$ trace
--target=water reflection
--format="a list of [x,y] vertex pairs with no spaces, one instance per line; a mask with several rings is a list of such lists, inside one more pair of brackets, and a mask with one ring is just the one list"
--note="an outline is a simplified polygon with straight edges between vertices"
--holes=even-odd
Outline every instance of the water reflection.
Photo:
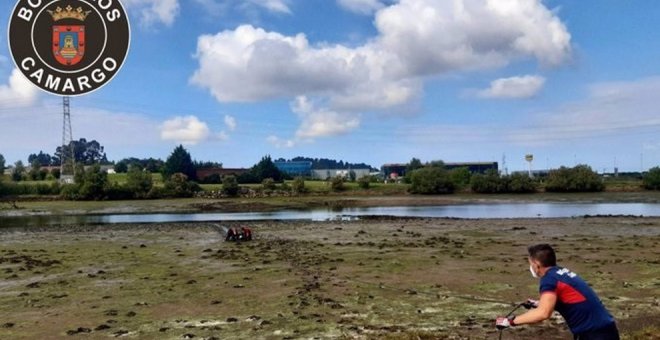
[[322,209],[306,210],[287,210],[272,212],[212,213],[160,214],[120,214],[73,216],[40,216],[0,218],[0,227],[52,226],[61,225],[92,224],[146,223],[233,221],[284,220],[303,220],[320,221],[340,219],[353,219],[366,216],[418,217],[441,218],[483,219],[496,218],[560,218],[590,215],[624,215],[660,217],[660,204],[627,203],[609,204],[600,203],[594,204],[535,203],[531,204],[481,204],[434,206],[350,208],[339,210]]

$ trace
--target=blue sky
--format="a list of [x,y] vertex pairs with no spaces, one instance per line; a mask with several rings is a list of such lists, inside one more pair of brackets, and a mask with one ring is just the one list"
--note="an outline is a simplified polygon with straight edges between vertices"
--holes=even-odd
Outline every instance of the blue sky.
[[[660,111],[657,98],[660,91],[660,7],[656,1],[576,0],[407,0],[395,1],[357,0],[124,0],[132,23],[132,47],[123,69],[111,83],[93,94],[72,99],[74,138],[96,139],[104,145],[111,161],[127,157],[166,157],[176,144],[184,143],[195,159],[218,161],[229,167],[250,166],[265,154],[287,158],[298,156],[326,157],[378,165],[412,159],[456,161],[500,161],[505,154],[508,170],[525,169],[524,154],[536,155],[535,169],[587,163],[599,171],[612,171],[615,165],[625,172],[660,165]],[[0,45],[0,151],[11,163],[41,150],[52,153],[61,140],[60,99],[33,89],[16,73],[4,40]],[[3,1],[0,27],[5,27],[14,1]]]

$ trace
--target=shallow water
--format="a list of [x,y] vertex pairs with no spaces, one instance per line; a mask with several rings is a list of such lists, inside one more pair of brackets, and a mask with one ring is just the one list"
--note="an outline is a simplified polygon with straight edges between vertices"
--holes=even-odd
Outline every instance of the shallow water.
[[660,204],[630,203],[565,204],[561,203],[527,203],[523,204],[478,204],[435,206],[346,208],[338,210],[326,209],[298,210],[285,210],[274,212],[209,213],[161,214],[125,214],[46,216],[8,217],[0,218],[0,227],[17,227],[98,224],[141,223],[196,222],[229,221],[284,220],[302,220],[321,221],[339,219],[354,219],[363,216],[383,216],[406,217],[481,219],[520,218],[563,218],[590,215],[625,215],[655,217],[660,217]]

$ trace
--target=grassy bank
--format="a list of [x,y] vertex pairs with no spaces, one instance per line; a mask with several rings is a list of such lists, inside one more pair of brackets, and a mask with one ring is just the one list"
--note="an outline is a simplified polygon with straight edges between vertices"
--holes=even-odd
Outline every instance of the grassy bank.
[[[650,339],[660,337],[659,268],[660,219],[614,218],[608,219],[512,220],[473,221],[432,219],[381,219],[350,222],[303,223],[263,222],[254,225],[256,241],[240,245],[224,243],[216,231],[200,224],[160,225],[122,225],[109,227],[70,227],[63,229],[1,230],[0,269],[3,279],[0,289],[0,338],[25,339],[59,339],[71,334],[93,338],[120,336],[144,339],[218,338],[225,339],[273,339],[296,338],[351,339],[492,339],[498,335],[492,327],[493,318],[512,309],[508,304],[537,294],[537,283],[530,277],[525,259],[525,245],[548,240],[557,247],[562,263],[588,279],[617,319],[626,339]],[[559,317],[540,325],[519,328],[505,334],[505,339],[565,339],[570,336]],[[503,301],[499,303],[479,301],[473,298]]]

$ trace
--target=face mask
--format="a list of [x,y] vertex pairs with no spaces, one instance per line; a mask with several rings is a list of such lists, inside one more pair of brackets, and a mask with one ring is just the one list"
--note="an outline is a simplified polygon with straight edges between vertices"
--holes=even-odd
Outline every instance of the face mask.
[[529,269],[533,278],[538,278],[538,276],[536,272],[534,270],[531,264],[529,268]]

